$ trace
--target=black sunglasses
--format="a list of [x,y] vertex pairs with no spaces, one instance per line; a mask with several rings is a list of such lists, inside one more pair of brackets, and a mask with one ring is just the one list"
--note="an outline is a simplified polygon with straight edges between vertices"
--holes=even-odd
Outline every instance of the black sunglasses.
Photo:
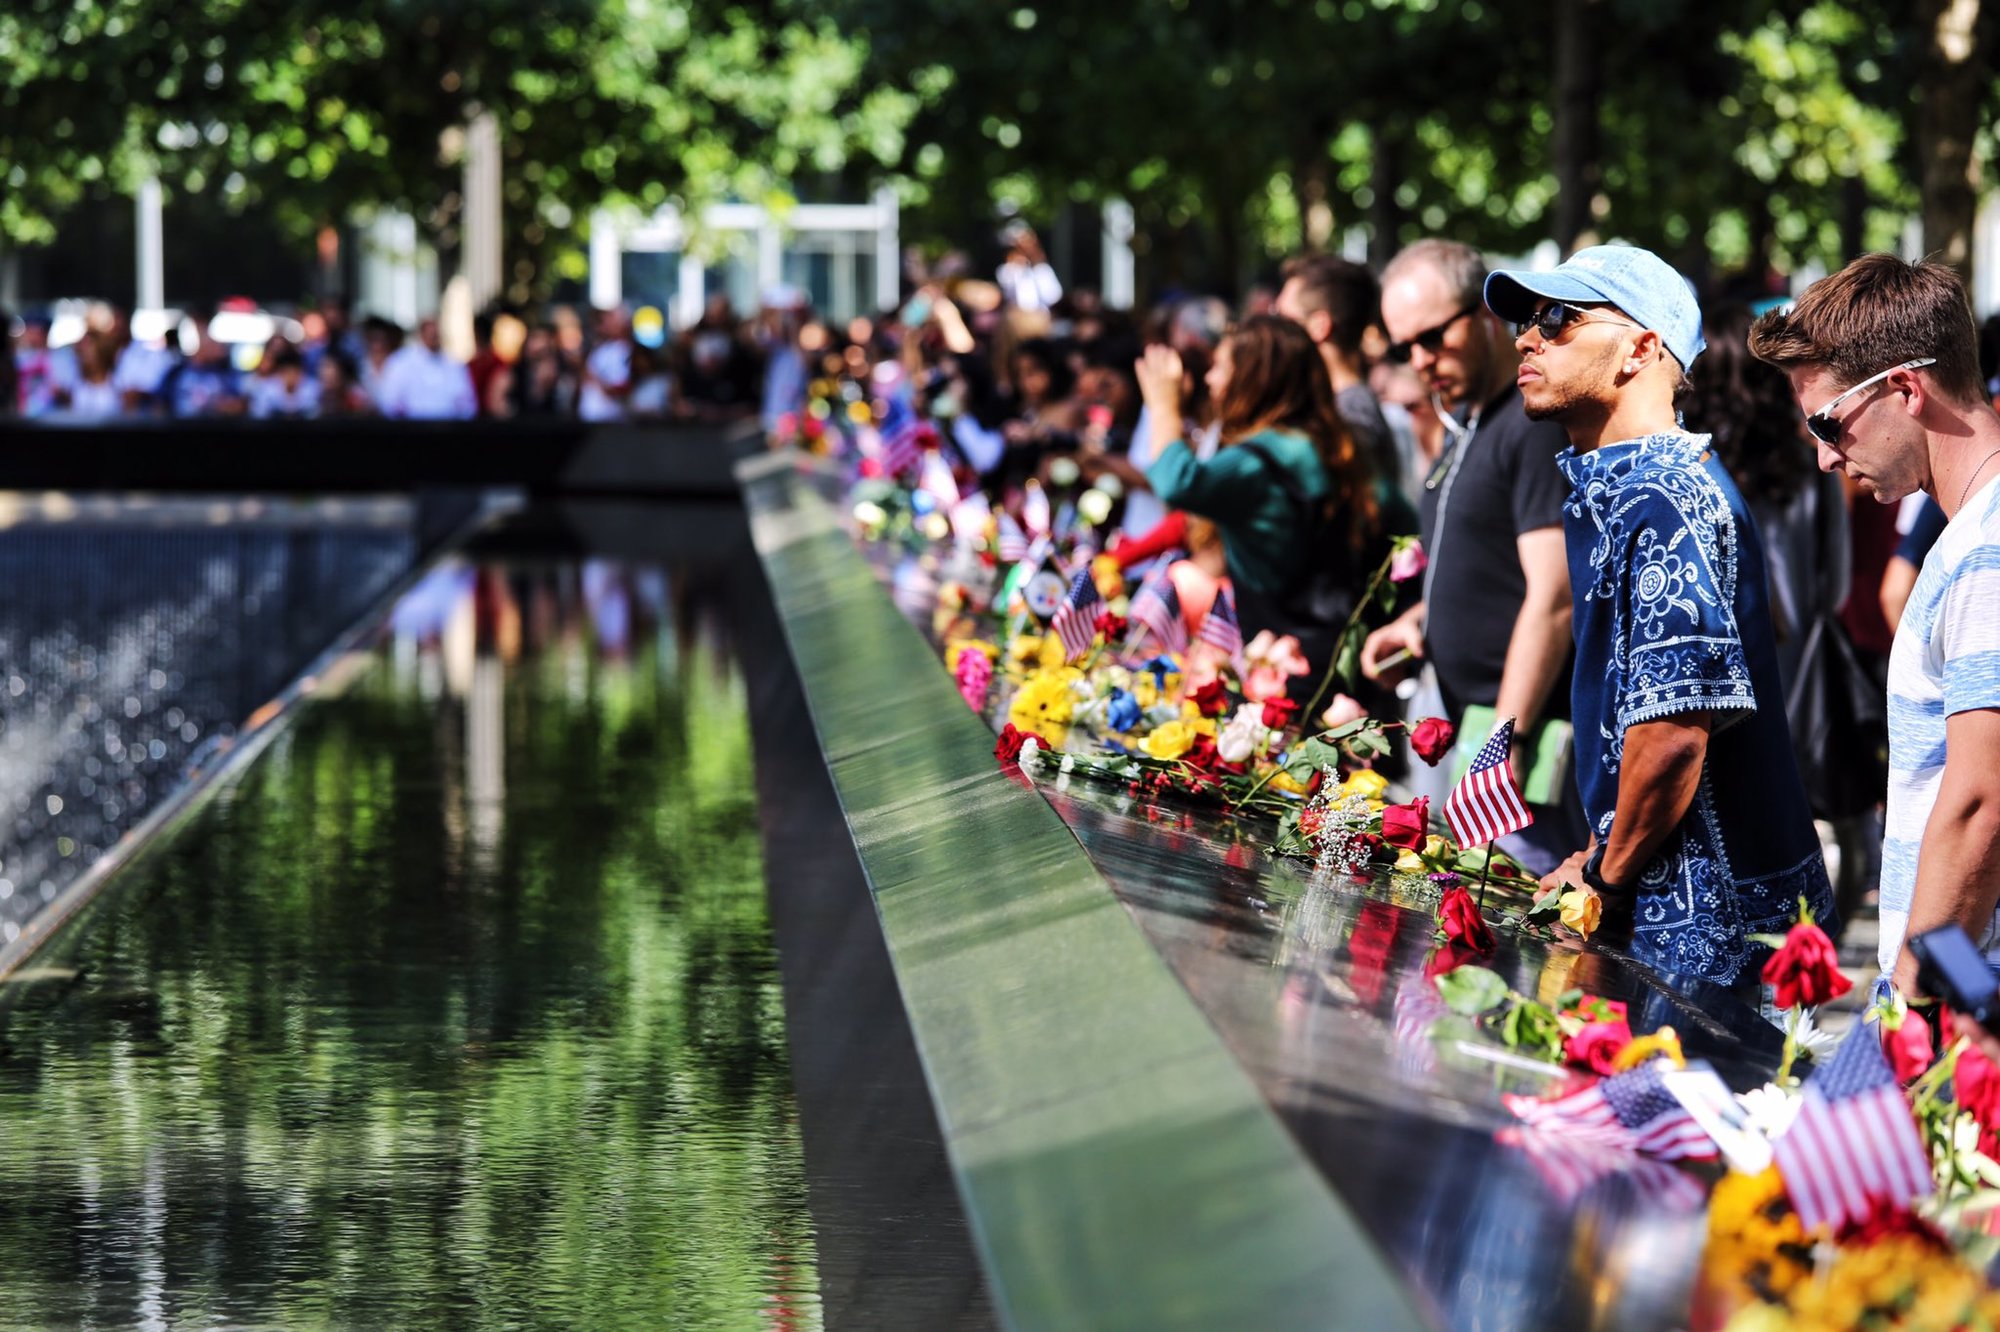
[[1622,323],[1635,328],[1640,326],[1628,320],[1603,318],[1591,310],[1561,302],[1552,302],[1538,310],[1527,321],[1514,322],[1513,327],[1517,338],[1525,335],[1531,328],[1539,331],[1544,341],[1555,341],[1570,325],[1591,322]]
[[1808,416],[1805,423],[1810,433],[1825,444],[1837,447],[1841,442],[1843,435],[1843,424],[1831,416],[1832,410],[1849,398],[1879,383],[1898,371],[1917,369],[1935,364],[1935,358],[1924,357],[1912,359],[1878,373],[1847,389],[1825,404],[1822,408]]
[[1434,356],[1441,350],[1444,338],[1453,325],[1476,312],[1481,306],[1477,301],[1466,305],[1445,320],[1403,341],[1393,343],[1387,348],[1385,356],[1388,361],[1399,364],[1408,362],[1414,348],[1421,347],[1428,353]]

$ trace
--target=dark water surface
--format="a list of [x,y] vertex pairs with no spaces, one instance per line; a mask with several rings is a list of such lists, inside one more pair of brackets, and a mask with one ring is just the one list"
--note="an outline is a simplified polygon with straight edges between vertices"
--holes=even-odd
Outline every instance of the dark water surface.
[[817,1264],[763,881],[744,683],[736,661],[677,601],[678,580],[659,569],[570,564],[444,571],[403,605],[395,633],[339,695],[311,705],[248,771],[132,868],[13,983],[0,1016],[0,1326],[793,1327],[819,1324]]

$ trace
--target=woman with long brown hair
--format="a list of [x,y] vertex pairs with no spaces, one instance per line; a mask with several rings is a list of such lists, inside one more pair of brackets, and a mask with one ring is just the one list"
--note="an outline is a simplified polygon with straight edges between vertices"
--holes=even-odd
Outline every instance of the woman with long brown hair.
[[[1314,668],[1324,667],[1336,633],[1387,547],[1390,534],[1412,530],[1406,505],[1390,495],[1369,461],[1361,455],[1340,416],[1324,362],[1302,326],[1277,316],[1255,316],[1231,331],[1218,346],[1205,380],[1218,414],[1222,444],[1212,458],[1201,460],[1183,437],[1180,357],[1166,346],[1150,346],[1136,368],[1150,416],[1156,459],[1147,476],[1161,502],[1215,522],[1223,538],[1227,567],[1245,636],[1263,629],[1296,635]],[[1327,597],[1329,586],[1347,595]]]

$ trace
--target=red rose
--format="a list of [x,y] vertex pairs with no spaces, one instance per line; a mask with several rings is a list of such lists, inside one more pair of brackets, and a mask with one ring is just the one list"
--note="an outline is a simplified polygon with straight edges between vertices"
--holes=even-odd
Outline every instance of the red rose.
[[1324,823],[1324,815],[1322,810],[1315,808],[1307,808],[1301,811],[1296,827],[1301,838],[1310,841],[1317,838],[1323,829]]
[[1930,1223],[1917,1216],[1907,1207],[1876,1198],[1871,1200],[1868,1211],[1861,1219],[1849,1223],[1838,1231],[1836,1239],[1840,1245],[1863,1245],[1891,1237],[1902,1237],[1916,1240],[1937,1253],[1948,1255],[1954,1254],[1953,1247],[1945,1235]]
[[1612,1074],[1615,1057],[1634,1039],[1627,1023],[1622,1019],[1617,1021],[1602,1021],[1588,1024],[1565,1040],[1563,1053],[1566,1061],[1602,1075]]
[[1882,1033],[1884,1049],[1898,1082],[1906,1085],[1929,1069],[1936,1057],[1930,1025],[1914,1011],[1906,1011],[1901,1026],[1891,1032],[1884,1026]]
[[1409,738],[1412,751],[1428,765],[1435,766],[1450,749],[1455,738],[1455,732],[1451,722],[1441,718],[1428,718],[1418,722],[1410,731]]
[[1228,709],[1229,701],[1227,691],[1219,679],[1212,679],[1188,696],[1198,707],[1203,715],[1211,717],[1218,716]]
[[1004,727],[997,740],[994,752],[997,759],[1004,765],[1017,764],[1024,741],[1033,738],[1041,748],[1048,748],[1047,741],[1035,733],[1017,729],[1010,721]]
[[[1968,1045],[1958,1056],[1953,1081],[1958,1108],[1971,1114],[1981,1126],[1979,1149],[1990,1156],[2000,1154],[2000,1100],[2000,1072],[1975,1045]],[[1961,1027],[1967,1024],[1954,1016],[1954,1023]]]
[[1761,980],[1776,987],[1776,1001],[1779,1008],[1814,1006],[1844,995],[1853,985],[1839,970],[1837,952],[1831,940],[1816,924],[1803,920],[1788,932],[1784,945],[1767,960],[1761,971]]
[[1440,899],[1437,916],[1439,927],[1447,940],[1464,944],[1483,953],[1492,951],[1495,946],[1493,934],[1484,919],[1471,892],[1463,887],[1447,890]]
[[1107,611],[1103,611],[1097,616],[1094,627],[1097,634],[1103,637],[1108,644],[1122,640],[1128,627],[1128,622],[1126,618]]
[[1404,849],[1415,850],[1424,845],[1428,827],[1428,797],[1421,797],[1408,805],[1389,805],[1382,812],[1382,837],[1384,841]]
[[1482,952],[1460,942],[1446,942],[1433,950],[1427,958],[1424,967],[1424,977],[1430,979],[1448,973],[1463,965],[1474,964],[1481,960]]
[[1219,759],[1215,739],[1205,735],[1197,735],[1188,750],[1180,756],[1182,761],[1198,772],[1210,772],[1217,766]]
[[1267,728],[1273,730],[1281,730],[1288,725],[1299,706],[1296,701],[1288,698],[1280,697],[1263,702],[1261,722]]
[[1326,781],[1326,770],[1323,766],[1315,769],[1306,783],[1305,796],[1309,799],[1317,795]]

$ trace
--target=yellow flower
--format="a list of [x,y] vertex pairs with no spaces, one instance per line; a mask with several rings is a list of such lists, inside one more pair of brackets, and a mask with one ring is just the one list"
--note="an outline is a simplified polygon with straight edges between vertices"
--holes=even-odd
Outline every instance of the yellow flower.
[[1188,725],[1195,734],[1215,737],[1217,733],[1216,725],[1214,719],[1204,716],[1197,705],[1188,701],[1183,701],[1180,721]]
[[1067,648],[1058,636],[1051,634],[1043,637],[1040,648],[1039,663],[1043,669],[1052,670],[1063,667],[1067,660]]
[[1124,583],[1120,566],[1116,557],[1108,554],[1102,554],[1095,557],[1090,565],[1092,581],[1102,597],[1108,602],[1123,594]]
[[1010,704],[1008,718],[1018,729],[1042,732],[1046,726],[1065,726],[1072,719],[1072,696],[1070,686],[1077,673],[1067,670],[1041,673],[1030,677],[1015,694]]
[[1135,701],[1142,709],[1151,708],[1158,702],[1159,694],[1156,679],[1149,671],[1141,671],[1132,676],[1131,691]]
[[1428,871],[1429,865],[1418,852],[1406,849],[1401,851],[1393,867],[1397,872],[1412,873],[1423,873]]
[[1562,923],[1587,939],[1597,928],[1601,917],[1602,903],[1597,893],[1589,888],[1578,888],[1562,894],[1559,900],[1559,917]]
[[1341,785],[1338,793],[1342,798],[1359,794],[1372,802],[1382,798],[1389,785],[1386,779],[1372,769],[1360,769],[1349,776]]
[[1305,785],[1291,777],[1287,771],[1279,770],[1267,783],[1268,789],[1300,795],[1304,795],[1307,789]]
[[1440,835],[1433,834],[1427,836],[1423,851],[1424,858],[1436,862],[1444,861],[1452,855],[1451,845],[1447,839]]
[[1169,760],[1178,758],[1192,747],[1197,734],[1185,721],[1169,721],[1155,728],[1139,745],[1149,755],[1158,759]]
[[1023,634],[1011,639],[1008,652],[1010,662],[1020,665],[1028,665],[1034,663],[1040,656],[1042,645],[1040,636]]

